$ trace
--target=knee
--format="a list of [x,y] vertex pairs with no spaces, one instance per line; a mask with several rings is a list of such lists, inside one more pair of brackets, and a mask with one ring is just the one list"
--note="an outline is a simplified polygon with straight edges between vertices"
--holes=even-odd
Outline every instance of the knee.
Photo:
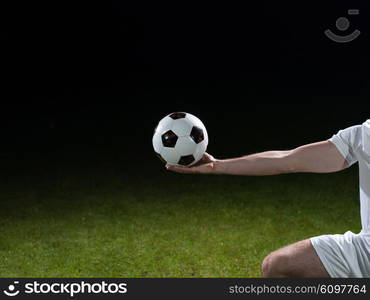
[[263,261],[261,268],[261,272],[263,277],[285,277],[289,275],[289,257],[287,254],[275,252],[273,252],[266,256]]

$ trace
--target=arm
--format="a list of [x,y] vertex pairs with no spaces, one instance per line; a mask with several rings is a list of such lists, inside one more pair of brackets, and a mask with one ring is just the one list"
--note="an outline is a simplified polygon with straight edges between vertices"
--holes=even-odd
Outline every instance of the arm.
[[230,175],[253,175],[257,176],[264,175],[271,175],[287,173],[303,172],[326,173],[340,171],[348,166],[344,158],[333,143],[329,141],[324,141],[305,145],[292,150],[282,151],[268,151],[232,159],[218,160],[207,154],[205,156],[200,163],[193,167],[188,168],[177,166],[166,166],[167,169],[181,173],[221,174]]

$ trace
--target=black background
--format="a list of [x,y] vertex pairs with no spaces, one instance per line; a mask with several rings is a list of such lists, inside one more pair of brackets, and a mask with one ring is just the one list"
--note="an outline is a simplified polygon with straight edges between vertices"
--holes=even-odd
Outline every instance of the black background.
[[[0,42],[3,51],[1,113],[2,153],[43,154],[60,149],[75,150],[77,146],[92,149],[104,148],[125,153],[136,152],[152,160],[151,135],[156,123],[165,115],[173,111],[188,111],[201,118],[209,131],[211,152],[221,155],[234,155],[270,148],[287,148],[329,137],[339,129],[365,121],[369,116],[369,31],[369,7],[364,1],[292,2],[261,1],[233,3],[225,2],[150,2],[114,0],[105,4],[49,3],[16,3],[15,7],[2,9]],[[334,43],[323,34],[324,30],[329,28],[336,33],[335,22],[339,16],[347,16],[351,26],[343,35],[357,28],[363,32],[356,41],[345,44]],[[360,9],[360,16],[349,16],[346,11],[351,8]]]
[[[363,1],[291,1],[196,2],[114,1],[99,4],[95,2],[37,1],[2,3],[0,9],[0,96],[0,171],[1,209],[5,222],[16,222],[28,217],[43,217],[42,211],[49,209],[64,214],[71,210],[70,201],[76,201],[76,210],[88,205],[98,207],[112,191],[121,193],[124,202],[126,192],[137,200],[155,186],[159,191],[170,185],[177,185],[171,191],[178,193],[193,191],[190,176],[187,182],[178,180],[177,175],[166,172],[154,153],[151,140],[156,123],[169,112],[186,111],[198,116],[206,125],[209,135],[209,152],[219,158],[236,156],[264,150],[285,149],[328,138],[342,128],[363,122],[369,118],[370,104],[369,14],[370,5]],[[357,28],[362,32],[359,38],[347,44],[338,44],[328,39],[323,32],[329,28],[339,34],[334,22],[341,16],[347,16],[351,25],[346,34]],[[96,203],[87,202],[79,195],[97,193]],[[349,8],[360,10],[360,15],[349,17],[346,13]]]

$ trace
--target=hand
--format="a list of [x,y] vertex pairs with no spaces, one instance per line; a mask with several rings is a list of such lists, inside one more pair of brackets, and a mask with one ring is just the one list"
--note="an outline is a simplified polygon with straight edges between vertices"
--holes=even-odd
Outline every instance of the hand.
[[194,165],[190,167],[179,166],[171,165],[166,164],[166,169],[172,171],[179,173],[188,174],[207,174],[216,173],[215,166],[217,159],[216,159],[211,155],[207,153],[205,153],[200,161],[198,162]]

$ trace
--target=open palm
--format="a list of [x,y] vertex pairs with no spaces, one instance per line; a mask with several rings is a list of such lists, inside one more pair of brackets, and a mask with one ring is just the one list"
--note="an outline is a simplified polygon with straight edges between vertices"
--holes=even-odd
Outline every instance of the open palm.
[[166,165],[167,170],[170,170],[178,173],[191,174],[203,174],[210,173],[213,171],[216,160],[213,156],[207,153],[205,153],[200,161],[198,162],[194,165],[190,167],[179,166],[175,165]]

